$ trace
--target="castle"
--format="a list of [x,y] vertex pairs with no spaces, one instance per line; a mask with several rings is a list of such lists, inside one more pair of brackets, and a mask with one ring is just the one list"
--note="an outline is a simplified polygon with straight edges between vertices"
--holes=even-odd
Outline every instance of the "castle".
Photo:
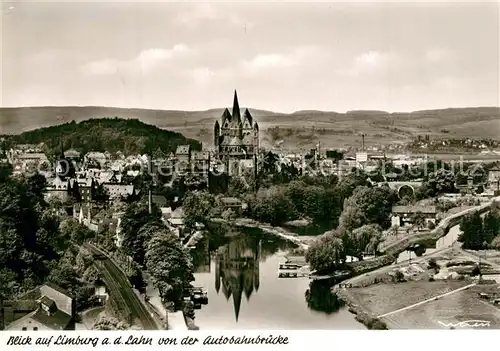
[[223,112],[220,123],[216,121],[214,127],[214,146],[217,159],[223,163],[226,172],[230,175],[240,174],[243,169],[251,169],[255,172],[257,154],[259,147],[259,126],[254,120],[247,108],[245,109],[242,119],[236,90],[235,92],[232,111],[232,115],[227,108]]

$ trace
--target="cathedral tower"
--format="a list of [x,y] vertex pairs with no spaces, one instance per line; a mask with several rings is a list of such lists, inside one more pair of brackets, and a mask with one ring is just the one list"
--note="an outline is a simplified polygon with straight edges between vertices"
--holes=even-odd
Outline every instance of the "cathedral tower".
[[235,171],[244,168],[255,168],[255,157],[258,151],[259,141],[259,129],[249,110],[245,109],[242,116],[237,93],[235,90],[233,100],[232,113],[226,108],[223,113],[220,120],[215,122],[214,129],[214,148],[218,159],[225,165],[226,171],[229,175],[233,175]]

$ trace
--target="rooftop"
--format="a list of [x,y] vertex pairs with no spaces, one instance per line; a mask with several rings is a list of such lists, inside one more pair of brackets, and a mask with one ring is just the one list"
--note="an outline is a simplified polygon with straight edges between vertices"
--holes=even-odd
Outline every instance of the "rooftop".
[[176,155],[183,154],[189,154],[190,152],[190,145],[178,145],[176,151]]
[[31,317],[35,320],[50,328],[54,330],[62,330],[66,329],[72,320],[71,316],[59,310],[55,311],[54,313],[48,314],[44,311],[39,308]]
[[392,209],[392,213],[416,213],[420,212],[424,214],[436,214],[437,210],[435,206],[393,206]]

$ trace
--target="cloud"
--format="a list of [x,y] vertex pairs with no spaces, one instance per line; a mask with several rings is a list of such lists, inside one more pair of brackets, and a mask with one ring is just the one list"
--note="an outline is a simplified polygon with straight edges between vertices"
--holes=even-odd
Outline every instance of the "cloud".
[[266,72],[269,70],[284,69],[293,68],[301,65],[312,64],[320,57],[324,56],[324,53],[318,48],[311,46],[299,46],[285,53],[276,53],[258,54],[249,60],[245,60],[241,63],[241,67],[244,72],[252,74],[262,71]]
[[369,51],[360,55],[355,58],[356,66],[359,68],[374,68],[380,65],[383,61],[383,57],[381,53],[377,51]]
[[337,74],[346,76],[355,77],[366,74],[372,74],[378,72],[384,71],[397,65],[399,60],[396,54],[389,52],[385,52],[374,50],[369,50],[354,57],[347,69],[341,69],[337,70]]
[[92,75],[108,75],[116,73],[119,69],[120,63],[118,60],[110,59],[103,60],[95,61],[85,64],[81,69],[86,73]]
[[452,55],[450,51],[446,49],[439,48],[436,48],[426,51],[424,56],[425,60],[426,60],[430,62],[440,62],[448,60]]
[[253,22],[245,20],[238,15],[227,10],[228,9],[220,4],[200,3],[190,5],[186,12],[181,13],[177,16],[176,23],[179,25],[186,27],[197,28],[201,25],[206,22],[220,21],[222,23],[234,26],[241,26],[245,25],[248,29],[253,27]]
[[183,55],[192,51],[189,47],[183,44],[177,44],[170,49],[158,48],[152,48],[141,51],[137,56],[129,60],[106,59],[94,61],[84,64],[81,68],[82,72],[87,75],[110,75],[119,72],[128,72],[140,70],[141,73],[150,72],[160,65],[178,56]]
[[188,71],[188,75],[199,85],[205,85],[211,82],[214,76],[215,76],[215,72],[210,69],[206,67],[202,67],[198,68],[192,69]]
[[299,63],[292,58],[294,57],[287,57],[286,55],[274,54],[262,54],[258,55],[248,62],[246,62],[247,65],[254,68],[258,68],[281,67],[289,67],[294,66]]

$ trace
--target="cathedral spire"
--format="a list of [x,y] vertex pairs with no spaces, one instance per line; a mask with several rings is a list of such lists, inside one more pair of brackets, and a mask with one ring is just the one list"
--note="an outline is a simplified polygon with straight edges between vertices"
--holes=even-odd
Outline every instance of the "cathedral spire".
[[233,108],[232,112],[233,120],[239,122],[241,121],[240,114],[240,109],[237,95],[237,91],[235,89],[234,95]]

